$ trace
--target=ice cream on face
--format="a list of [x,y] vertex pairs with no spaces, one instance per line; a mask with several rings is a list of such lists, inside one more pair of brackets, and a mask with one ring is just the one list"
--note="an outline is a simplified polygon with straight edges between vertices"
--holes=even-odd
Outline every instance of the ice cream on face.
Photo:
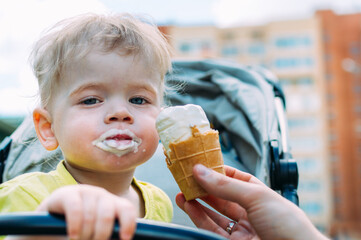
[[170,151],[169,144],[178,142],[186,140],[192,136],[192,127],[196,126],[200,133],[204,133],[211,130],[210,125],[205,113],[201,107],[197,105],[189,104],[188,105],[180,106],[168,107],[161,111],[157,118],[156,123],[156,127],[163,145],[167,153]]
[[103,150],[104,151],[112,153],[118,156],[119,157],[126,154],[130,152],[134,152],[134,153],[138,151],[138,147],[141,143],[143,141],[134,134],[134,133],[127,129],[123,130],[119,129],[110,129],[110,130],[104,133],[97,139],[92,142],[95,146]]

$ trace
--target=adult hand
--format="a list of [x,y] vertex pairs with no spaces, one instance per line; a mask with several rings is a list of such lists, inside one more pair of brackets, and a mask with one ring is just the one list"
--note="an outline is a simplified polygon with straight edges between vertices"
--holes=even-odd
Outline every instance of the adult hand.
[[118,219],[121,229],[119,235],[120,239],[132,239],[136,226],[136,210],[132,203],[125,199],[117,196],[101,188],[82,184],[62,187],[56,190],[38,206],[37,211],[46,211],[54,213],[64,214],[66,219],[68,236],[72,239],[110,239],[114,224],[115,219]]
[[[238,170],[229,166],[225,166],[226,177],[199,164],[194,167],[193,171],[194,177],[197,181],[210,195],[201,199],[218,212],[213,211],[195,200],[190,201],[186,201],[182,193],[179,193],[176,197],[176,202],[179,207],[187,213],[197,227],[212,231],[230,239],[327,239],[313,225],[302,210],[295,205],[272,190],[252,175]],[[235,225],[230,229],[226,230],[229,225],[230,221],[235,221]]]

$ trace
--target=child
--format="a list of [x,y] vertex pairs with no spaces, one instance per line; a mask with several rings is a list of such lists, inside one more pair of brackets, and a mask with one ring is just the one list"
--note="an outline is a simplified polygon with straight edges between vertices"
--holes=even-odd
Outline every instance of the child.
[[133,176],[136,167],[149,159],[158,147],[158,136],[155,126],[155,120],[162,104],[165,73],[170,69],[170,56],[166,40],[156,27],[127,14],[113,15],[102,15],[86,14],[60,22],[38,41],[32,53],[34,71],[39,83],[41,106],[32,111],[37,136],[44,147],[48,150],[54,150],[59,146],[65,158],[54,171],[47,173],[28,173],[2,184],[0,188],[0,212],[29,211],[47,211],[65,214],[69,237],[76,239],[106,239],[110,236],[114,220],[119,219],[121,226],[121,239],[131,238],[135,228],[135,217],[170,222],[172,215],[171,202],[164,192],[150,184],[138,181]]

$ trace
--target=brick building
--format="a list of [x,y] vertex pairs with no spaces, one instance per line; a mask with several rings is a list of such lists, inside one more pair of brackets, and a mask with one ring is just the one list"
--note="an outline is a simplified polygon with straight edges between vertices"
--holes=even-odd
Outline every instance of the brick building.
[[361,236],[361,227],[361,13],[345,15],[337,15],[330,11],[320,11],[315,14],[320,20],[322,25],[323,45],[323,53],[325,68],[327,99],[327,112],[329,127],[329,148],[331,164],[331,171],[333,191],[334,209],[334,220],[332,223],[332,232],[351,232],[358,231]]

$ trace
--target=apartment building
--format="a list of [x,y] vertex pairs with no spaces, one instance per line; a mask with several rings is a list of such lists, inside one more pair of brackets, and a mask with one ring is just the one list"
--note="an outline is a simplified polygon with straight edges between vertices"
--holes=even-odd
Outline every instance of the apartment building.
[[286,94],[287,104],[287,114],[293,155],[298,162],[300,177],[299,191],[300,206],[319,229],[334,236],[342,234],[356,234],[360,230],[361,216],[361,141],[361,97],[361,69],[360,58],[361,34],[360,29],[361,19],[360,14],[337,16],[331,11],[319,11],[309,19],[272,22],[258,26],[247,26],[227,28],[217,28],[213,26],[168,26],[167,31],[171,45],[175,48],[175,58],[197,59],[204,58],[221,58],[245,64],[265,66],[278,76]]
[[319,18],[322,25],[323,55],[325,66],[327,107],[327,115],[329,127],[329,149],[330,153],[334,206],[334,219],[332,227],[332,232],[358,233],[358,237],[361,238],[361,13],[345,15],[337,15],[331,11],[320,11],[315,14]]

